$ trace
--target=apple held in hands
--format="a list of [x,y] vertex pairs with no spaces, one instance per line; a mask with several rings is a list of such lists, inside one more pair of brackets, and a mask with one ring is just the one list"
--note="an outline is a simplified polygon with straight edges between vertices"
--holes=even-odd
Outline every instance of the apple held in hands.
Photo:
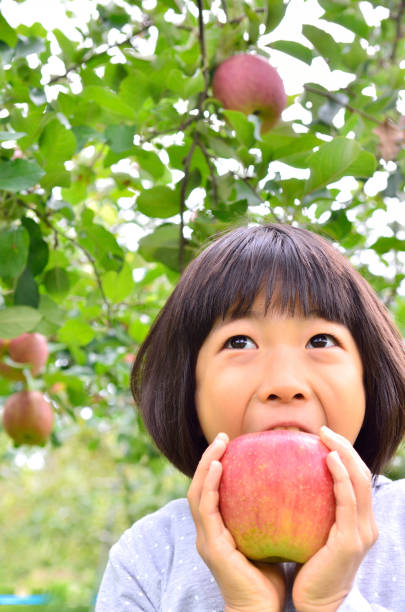
[[219,508],[225,524],[234,538],[237,548],[250,559],[273,562],[286,561],[305,562],[325,544],[335,517],[335,502],[332,477],[326,464],[327,448],[316,435],[293,430],[273,430],[239,436],[230,442],[221,460],[223,468],[219,491]]
[[46,399],[40,391],[20,391],[9,396],[4,405],[3,420],[3,426],[8,435],[13,439],[16,445],[24,444],[37,445],[44,445],[52,430],[53,424],[53,412],[52,405]]
[[278,121],[286,105],[286,95],[283,82],[278,73],[265,59],[260,56],[249,54],[237,54],[227,59],[219,65],[214,74],[212,86],[214,95],[223,105],[227,109],[240,111],[247,115],[255,114],[261,118],[261,132],[264,133],[270,130]]

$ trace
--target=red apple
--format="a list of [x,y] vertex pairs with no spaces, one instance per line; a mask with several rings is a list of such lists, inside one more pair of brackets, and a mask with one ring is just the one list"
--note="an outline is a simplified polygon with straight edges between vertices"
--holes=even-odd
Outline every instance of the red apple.
[[278,121],[282,112],[286,105],[286,95],[283,82],[275,68],[270,65],[265,59],[260,56],[249,54],[237,54],[223,61],[216,70],[213,79],[213,94],[223,105],[227,109],[240,111],[246,114],[257,114],[261,119],[261,132],[264,133],[270,130]]
[[273,430],[264,432],[243,435],[230,442],[222,458],[223,470],[219,489],[220,511],[226,526],[234,538],[237,548],[250,559],[273,562],[284,561],[305,562],[325,544],[335,517],[335,499],[333,489],[333,480],[326,464],[327,448],[316,435],[291,430]]
[[32,367],[31,369],[34,376],[39,373],[47,361],[49,352],[46,338],[42,334],[36,333],[25,333],[11,340],[10,340],[8,348],[9,354],[12,360],[18,363],[29,363]]
[[4,429],[17,445],[23,444],[38,445],[43,445],[48,438],[52,430],[53,422],[53,412],[51,404],[45,398],[40,391],[20,391],[9,396],[4,405],[3,418],[3,425]]

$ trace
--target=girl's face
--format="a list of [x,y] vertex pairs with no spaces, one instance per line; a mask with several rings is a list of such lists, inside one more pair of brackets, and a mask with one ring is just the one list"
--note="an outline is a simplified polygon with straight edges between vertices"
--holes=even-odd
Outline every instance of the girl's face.
[[196,368],[196,406],[200,425],[208,443],[212,442],[218,432],[226,432],[231,439],[243,434],[281,428],[291,428],[317,434],[321,426],[325,425],[345,437],[353,444],[363,423],[365,411],[365,395],[362,362],[353,337],[344,325],[316,317],[291,316],[272,312],[270,307],[265,316],[263,299],[257,298],[249,315],[241,318],[221,320],[216,323],[199,351]]

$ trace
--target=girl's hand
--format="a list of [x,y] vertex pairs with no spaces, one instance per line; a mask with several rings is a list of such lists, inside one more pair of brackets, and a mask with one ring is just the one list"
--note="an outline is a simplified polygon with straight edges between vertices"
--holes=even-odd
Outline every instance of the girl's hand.
[[327,464],[333,478],[336,503],[336,517],[325,546],[321,549],[298,570],[293,587],[293,599],[296,609],[300,612],[335,612],[351,589],[360,563],[379,535],[372,510],[372,493],[371,472],[354,449],[348,440],[325,427],[320,430],[320,438],[332,451],[327,458]]
[[284,576],[280,566],[266,564],[252,564],[241,552],[237,550],[232,536],[223,523],[218,504],[219,500],[218,489],[223,466],[219,460],[223,454],[229,440],[226,434],[218,434],[215,440],[205,451],[197,468],[189,489],[188,498],[197,533],[196,546],[200,555],[211,571],[216,580],[225,601],[225,612],[279,612],[283,610],[286,590]]

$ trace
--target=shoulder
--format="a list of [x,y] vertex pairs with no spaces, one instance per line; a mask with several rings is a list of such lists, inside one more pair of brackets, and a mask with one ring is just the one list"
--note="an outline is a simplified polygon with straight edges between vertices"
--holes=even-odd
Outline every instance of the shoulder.
[[[199,596],[200,591],[209,581],[208,569],[202,561],[195,548],[195,529],[187,499],[179,499],[170,502],[160,509],[141,518],[125,531],[116,543],[112,546],[99,593],[99,611],[112,610],[119,612],[129,609],[136,610],[169,610],[177,611],[190,609],[189,600]],[[211,591],[214,597],[219,597],[215,587],[211,585]],[[192,574],[196,580],[189,586],[188,579]]]
[[156,553],[155,561],[160,565],[162,561],[162,550],[166,551],[165,557],[173,547],[188,543],[191,538],[195,540],[195,528],[187,500],[182,498],[170,502],[158,510],[141,518],[125,531],[111,550],[112,557],[117,555],[121,557],[127,554],[145,557],[154,558]]
[[181,498],[172,501],[156,511],[145,516],[137,521],[128,531],[150,531],[150,529],[157,529],[161,528],[165,530],[176,531],[180,527],[182,530],[194,525],[191,514],[188,502],[186,498]]
[[[380,528],[393,528],[395,523],[397,528],[401,530],[403,538],[405,538],[405,479],[395,480],[391,480],[384,476],[378,476],[373,488],[373,509]],[[391,519],[387,523],[387,516]]]
[[390,498],[400,499],[404,500],[405,496],[405,479],[392,480],[383,475],[379,475],[375,480],[373,487],[373,495],[376,500],[381,500]]

